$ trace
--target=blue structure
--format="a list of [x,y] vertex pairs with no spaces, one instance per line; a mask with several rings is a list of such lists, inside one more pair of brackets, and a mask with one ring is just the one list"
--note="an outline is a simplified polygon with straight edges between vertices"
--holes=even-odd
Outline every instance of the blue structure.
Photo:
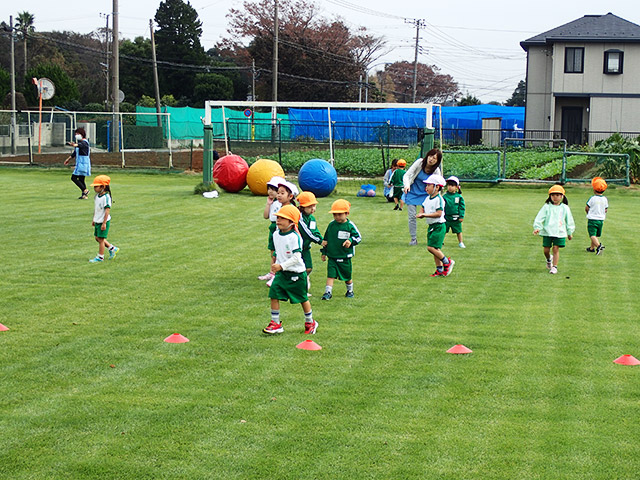
[[325,197],[331,194],[337,185],[337,173],[335,169],[330,163],[325,160],[319,159],[311,159],[304,164],[299,171],[298,176],[298,182],[302,191],[308,191],[312,192],[318,197]]

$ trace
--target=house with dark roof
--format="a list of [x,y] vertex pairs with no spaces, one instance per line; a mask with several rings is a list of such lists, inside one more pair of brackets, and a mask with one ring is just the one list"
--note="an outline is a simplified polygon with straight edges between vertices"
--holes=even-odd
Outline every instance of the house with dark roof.
[[527,53],[525,130],[555,133],[555,137],[564,138],[571,144],[591,143],[602,137],[594,132],[640,132],[640,26],[609,13],[605,15],[588,15],[523,41],[519,44]]

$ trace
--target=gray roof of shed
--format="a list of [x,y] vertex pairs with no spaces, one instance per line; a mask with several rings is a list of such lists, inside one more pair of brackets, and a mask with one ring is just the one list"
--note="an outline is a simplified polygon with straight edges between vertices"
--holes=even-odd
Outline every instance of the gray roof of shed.
[[526,50],[529,46],[551,44],[557,42],[640,42],[640,25],[630,22],[611,13],[604,15],[587,15],[563,25],[520,42],[521,47]]

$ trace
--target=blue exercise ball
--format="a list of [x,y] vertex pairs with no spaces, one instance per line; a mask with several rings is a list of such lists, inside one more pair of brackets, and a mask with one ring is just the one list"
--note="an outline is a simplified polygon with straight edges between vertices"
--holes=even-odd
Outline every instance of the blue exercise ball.
[[328,161],[321,159],[311,159],[304,164],[301,168],[298,175],[298,182],[302,191],[311,191],[318,197],[325,197],[331,194],[337,185],[337,173],[334,167]]

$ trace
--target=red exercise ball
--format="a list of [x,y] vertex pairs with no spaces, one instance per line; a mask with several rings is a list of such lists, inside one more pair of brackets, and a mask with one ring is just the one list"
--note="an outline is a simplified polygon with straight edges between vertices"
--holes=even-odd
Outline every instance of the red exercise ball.
[[213,169],[213,179],[215,183],[227,192],[232,193],[240,192],[246,185],[246,178],[249,167],[245,160],[238,155],[230,154],[222,157],[215,162]]

